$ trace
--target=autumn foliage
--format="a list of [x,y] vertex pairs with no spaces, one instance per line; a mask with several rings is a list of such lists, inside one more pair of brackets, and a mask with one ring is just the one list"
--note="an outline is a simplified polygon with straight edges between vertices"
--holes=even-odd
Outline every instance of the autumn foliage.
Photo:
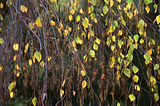
[[91,105],[89,106],[108,105],[116,106],[125,105],[155,105],[159,104],[160,62],[160,3],[155,0],[73,0],[6,0],[4,3],[0,1],[0,7],[3,11],[4,7],[8,8],[8,13],[4,15],[4,12],[0,13],[0,106],[12,105],[14,98],[21,98],[21,103],[28,105],[40,106],[57,105],[65,106],[76,105]]

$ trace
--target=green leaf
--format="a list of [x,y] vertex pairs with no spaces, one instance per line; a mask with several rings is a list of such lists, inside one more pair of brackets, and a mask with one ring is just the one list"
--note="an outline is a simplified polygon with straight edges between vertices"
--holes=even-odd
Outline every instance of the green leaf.
[[127,67],[124,71],[124,74],[128,77],[130,78],[131,73],[129,68],[128,70]]
[[158,73],[160,76],[160,70],[159,68]]
[[77,15],[76,20],[78,23],[80,20],[80,15]]
[[133,78],[134,82],[138,82],[139,78],[137,75],[134,75]]
[[95,51],[94,50],[90,50],[89,55],[94,58],[95,56]]
[[130,20],[133,16],[132,12],[128,12],[127,15],[129,18]]
[[158,70],[159,68],[159,64],[155,64],[154,69],[154,70]]
[[159,99],[159,94],[157,93],[155,93],[154,96],[155,101],[157,102]]
[[130,93],[129,98],[131,102],[135,100],[135,97],[132,93],[131,95]]
[[0,44],[3,44],[4,41],[3,38],[0,38]]
[[9,84],[8,88],[10,92],[12,91],[13,87],[13,85],[11,84]]
[[93,13],[90,14],[91,19],[92,21],[95,17],[95,14]]
[[118,40],[118,44],[119,48],[121,48],[123,44],[124,43],[120,40]]
[[84,28],[88,28],[89,21],[88,18],[84,18],[86,19],[83,19],[82,24],[84,27]]
[[109,0],[104,0],[107,5],[109,2]]
[[154,13],[158,12],[157,11],[157,4],[154,4],[153,8],[154,7],[155,8],[155,12]]
[[145,24],[144,20],[141,19],[138,23],[138,27],[143,28]]
[[40,64],[41,67],[44,67],[45,65],[44,61],[41,61]]
[[92,0],[93,7],[94,6],[95,6],[97,2],[97,0]]
[[151,57],[149,53],[145,53],[144,56],[144,57],[146,61],[150,61]]
[[98,50],[98,45],[96,44],[94,44],[93,47],[94,50]]
[[139,35],[137,34],[133,36],[135,37],[134,38],[135,42],[138,42],[139,38]]
[[36,106],[36,102],[37,98],[35,96],[32,100],[32,104],[35,106]]
[[42,56],[40,52],[36,51],[34,54],[34,55],[38,62],[40,62],[42,58]]
[[130,5],[132,2],[132,0],[127,0],[128,5]]
[[121,103],[117,102],[117,106],[120,106],[120,104]]
[[126,24],[125,20],[122,19],[122,23],[125,27]]
[[133,59],[133,55],[131,54],[129,54],[127,58],[130,63]]
[[99,46],[100,42],[100,39],[98,38],[97,37],[95,41]]
[[153,2],[151,1],[153,0],[144,0],[144,3],[147,5]]
[[131,50],[134,50],[134,44],[131,44],[130,47]]
[[154,86],[156,83],[156,79],[152,76],[151,76],[150,81]]
[[3,17],[0,13],[0,20],[3,20]]
[[103,12],[105,15],[108,11],[108,8],[109,7],[105,6],[103,8]]
[[118,27],[118,23],[115,19],[113,22],[113,25],[116,27]]
[[139,71],[138,67],[136,67],[135,64],[132,68],[133,72],[136,73]]
[[106,17],[105,23],[106,21],[105,25],[107,25],[108,21],[108,18]]
[[77,45],[78,44],[80,40],[80,37],[77,37],[76,40]]
[[[6,2],[7,7],[8,6],[10,6],[8,5],[12,6],[12,1],[10,0],[8,0]],[[8,3],[8,1],[9,1],[9,5]]]

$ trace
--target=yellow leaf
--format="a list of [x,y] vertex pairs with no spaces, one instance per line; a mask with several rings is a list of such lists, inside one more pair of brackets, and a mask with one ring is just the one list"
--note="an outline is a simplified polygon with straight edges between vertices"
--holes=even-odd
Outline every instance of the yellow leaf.
[[63,24],[61,22],[59,26],[61,28],[63,28]]
[[143,44],[144,42],[144,40],[142,39],[140,39],[140,44]]
[[134,75],[133,78],[134,82],[138,82],[139,78],[137,75]]
[[1,9],[5,6],[4,5],[3,3],[0,3],[0,7]]
[[12,92],[10,92],[10,97],[13,98],[14,93]]
[[34,29],[34,22],[30,22],[29,25],[30,29]]
[[116,0],[120,3],[121,3],[121,0]]
[[114,3],[113,0],[110,0],[110,7],[112,7]]
[[4,41],[3,38],[0,38],[0,44],[3,44]]
[[27,52],[29,47],[29,43],[28,42],[25,46],[24,54],[25,53]]
[[128,9],[132,8],[131,7],[131,4],[127,4],[126,7]]
[[119,30],[118,32],[118,36],[122,35],[123,34],[122,30]]
[[97,19],[95,18],[94,17],[94,22],[97,23]]
[[83,89],[87,86],[87,82],[84,80],[82,83],[82,87]]
[[140,91],[140,89],[139,85],[135,85],[135,90]]
[[28,62],[31,67],[32,64],[32,60],[30,58]]
[[150,11],[150,9],[148,5],[145,7],[146,12],[149,13]]
[[70,12],[72,15],[76,12],[75,11],[74,9],[71,9]]
[[49,62],[52,58],[50,55],[48,58],[48,60]]
[[137,15],[138,14],[138,10],[136,10],[138,9],[134,10],[134,15]]
[[157,25],[158,24],[160,23],[160,15],[156,16]]
[[64,87],[66,80],[64,80],[62,84],[62,87]]
[[118,70],[117,73],[117,77],[118,81],[121,76],[120,72]]
[[10,84],[13,85],[14,88],[16,85],[16,81],[14,81]]
[[82,70],[81,73],[82,76],[85,76],[86,75],[86,71],[84,70]]
[[72,28],[70,27],[68,29],[70,33],[72,30]]
[[116,42],[116,40],[115,36],[113,36],[111,37],[113,42]]
[[0,65],[0,72],[3,68],[4,67]]
[[51,21],[51,25],[55,25],[55,23],[52,19]]
[[158,70],[159,68],[159,64],[155,64],[154,66],[154,70]]
[[150,53],[148,54],[152,55],[152,49],[148,50],[147,53]]
[[69,21],[71,21],[73,17],[71,14],[67,17],[69,17]]
[[18,71],[16,71],[16,76],[19,77],[20,76],[20,72]]
[[85,55],[84,54],[83,58],[85,62],[87,62],[87,58],[89,58]]
[[32,100],[32,104],[35,106],[36,106],[36,104],[37,98],[35,96]]
[[51,2],[55,1],[53,2],[57,2],[57,0],[50,0]]
[[83,9],[81,7],[80,12],[82,14],[84,14]]
[[22,12],[26,12],[27,14],[27,9],[28,11],[27,7],[24,6],[24,5],[20,5],[22,6],[20,7]]
[[15,67],[15,69],[20,70],[20,68],[18,64],[16,64]]
[[35,64],[35,56],[33,56],[32,59]]
[[13,49],[16,51],[20,50],[19,49],[19,44],[17,43],[13,45]]
[[60,89],[60,96],[61,98],[64,94],[64,90]]
[[100,39],[98,38],[97,37],[95,41],[99,46],[100,42]]
[[38,26],[36,27],[42,27],[42,23],[41,22],[40,17],[38,17],[35,24]]

